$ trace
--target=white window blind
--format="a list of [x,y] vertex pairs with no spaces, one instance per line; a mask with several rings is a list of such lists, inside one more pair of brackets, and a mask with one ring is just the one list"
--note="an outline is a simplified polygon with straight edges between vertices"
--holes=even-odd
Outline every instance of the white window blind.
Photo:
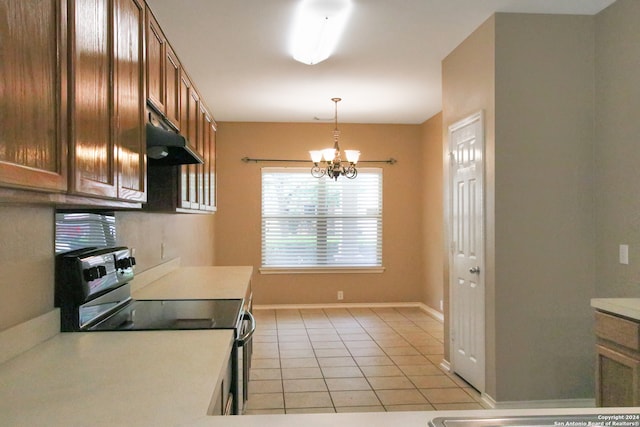
[[337,181],[324,177],[319,179],[312,176],[307,168],[262,168],[262,267],[295,268],[376,267],[382,266],[382,168],[362,168],[355,179],[340,177]]

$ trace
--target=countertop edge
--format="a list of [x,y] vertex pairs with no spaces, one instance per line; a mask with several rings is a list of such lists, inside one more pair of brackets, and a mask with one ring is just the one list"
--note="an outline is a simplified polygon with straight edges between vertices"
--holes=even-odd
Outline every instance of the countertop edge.
[[596,309],[608,312],[636,320],[640,322],[640,298],[595,298],[591,300],[591,306]]

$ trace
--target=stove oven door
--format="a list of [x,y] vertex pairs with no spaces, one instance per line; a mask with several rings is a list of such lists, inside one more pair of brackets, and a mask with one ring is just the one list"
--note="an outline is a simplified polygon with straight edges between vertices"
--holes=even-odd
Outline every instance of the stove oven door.
[[236,389],[234,405],[234,415],[242,415],[245,410],[248,397],[248,385],[250,378],[250,370],[252,351],[252,336],[255,331],[256,323],[254,318],[250,311],[247,311],[242,314],[242,321],[239,336],[235,342],[234,349],[236,364],[235,372],[237,376],[235,381]]

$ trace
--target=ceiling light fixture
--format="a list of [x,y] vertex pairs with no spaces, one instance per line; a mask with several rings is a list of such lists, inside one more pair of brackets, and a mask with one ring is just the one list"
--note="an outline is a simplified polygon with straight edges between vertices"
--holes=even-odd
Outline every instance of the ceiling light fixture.
[[[314,165],[311,169],[311,173],[315,178],[320,178],[326,175],[330,178],[337,180],[340,175],[353,180],[357,175],[356,165],[359,159],[360,151],[356,150],[345,150],[345,154],[348,164],[343,165],[341,155],[339,144],[339,138],[337,105],[341,98],[331,98],[335,105],[335,112],[334,119],[335,127],[333,133],[334,143],[334,147],[321,150],[313,151],[309,152]],[[324,166],[319,166],[322,161]]]
[[348,19],[352,6],[351,0],[301,0],[297,9],[291,36],[291,52],[295,60],[310,65],[319,63],[328,58],[336,47]]

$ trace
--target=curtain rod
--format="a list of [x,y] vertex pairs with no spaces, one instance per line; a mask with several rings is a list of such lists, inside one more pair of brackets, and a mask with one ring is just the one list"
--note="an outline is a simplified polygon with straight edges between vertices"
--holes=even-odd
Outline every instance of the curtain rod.
[[[254,162],[256,163],[261,162],[287,162],[304,163],[308,163],[312,161],[308,159],[307,160],[285,159],[274,159],[254,158],[244,157],[240,160],[245,163]],[[384,163],[393,165],[398,161],[394,158],[390,158],[386,160],[359,160],[358,163]]]

